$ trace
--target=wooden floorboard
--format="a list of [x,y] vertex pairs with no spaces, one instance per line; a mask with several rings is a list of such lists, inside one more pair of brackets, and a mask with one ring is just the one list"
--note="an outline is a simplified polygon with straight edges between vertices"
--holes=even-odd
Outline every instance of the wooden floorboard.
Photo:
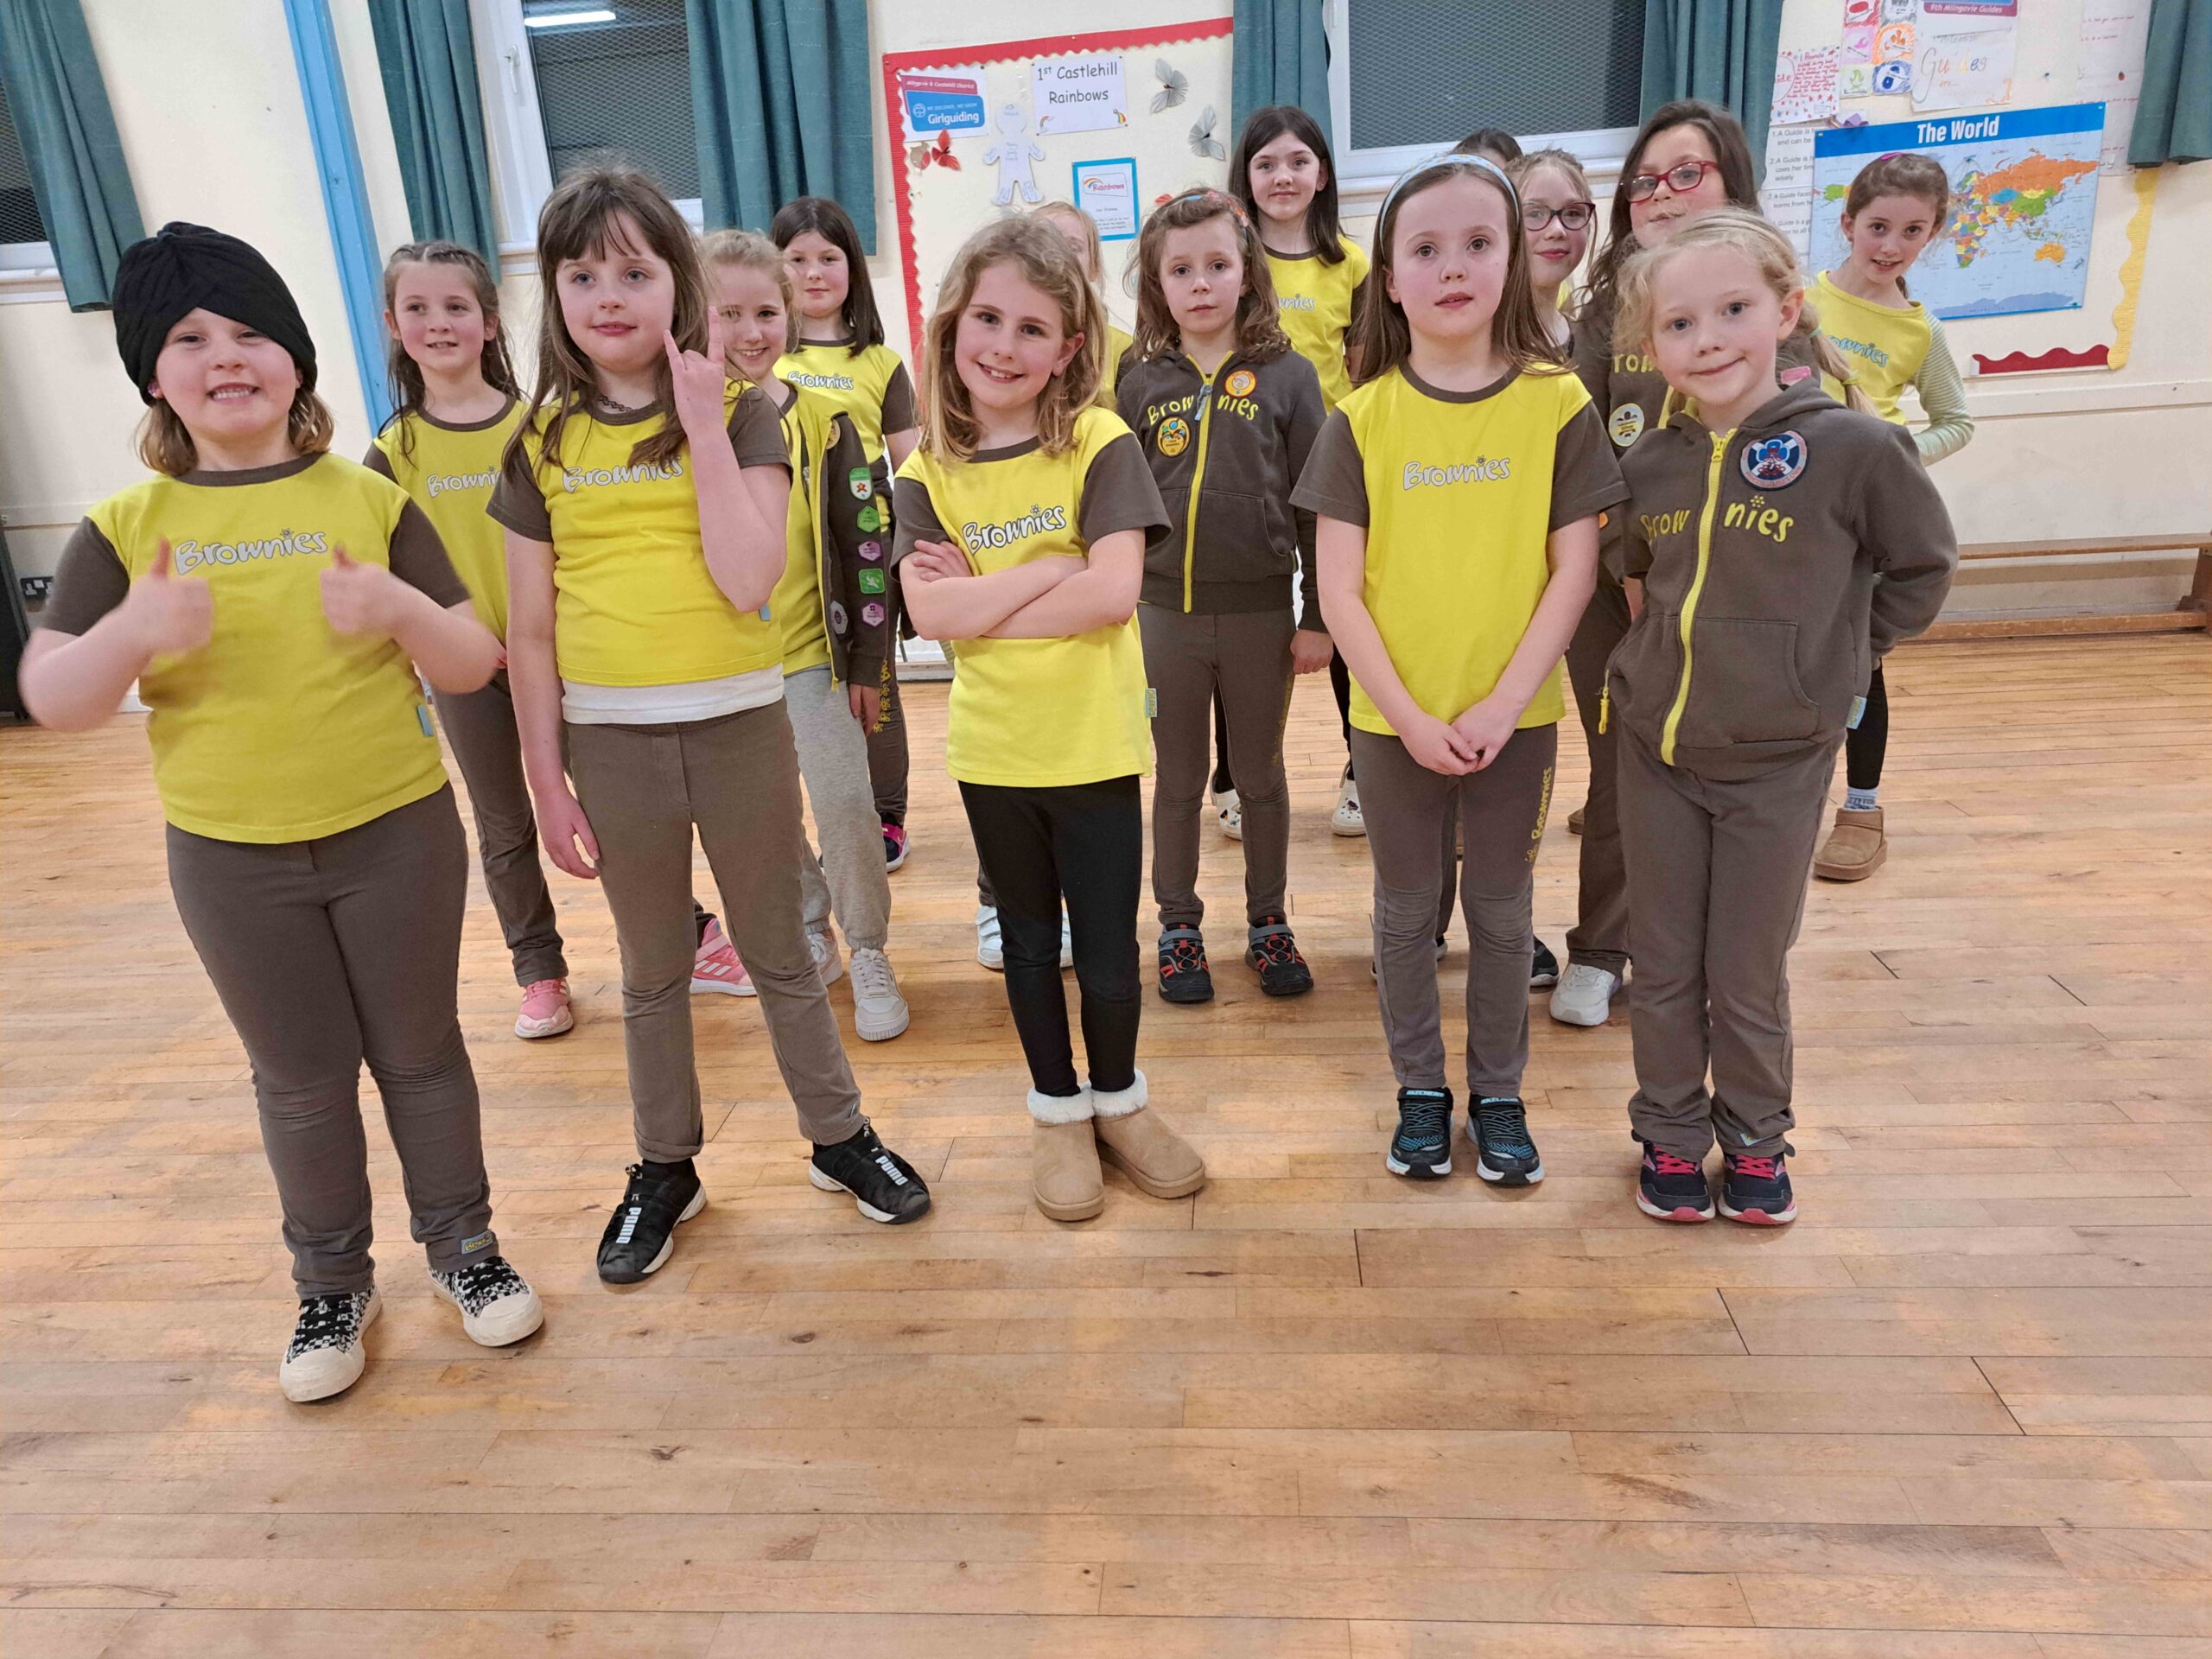
[[[665,1272],[627,1293],[598,1285],[590,1255],[630,1151],[613,935],[598,893],[556,877],[582,1024],[556,1044],[509,1037],[515,994],[480,885],[472,899],[461,984],[505,1246],[546,1294],[547,1329],[517,1351],[475,1350],[420,1276],[382,1128],[370,1130],[386,1305],[364,1382],[338,1403],[288,1406],[272,1376],[292,1303],[244,1058],[176,923],[138,720],[79,737],[0,732],[0,1652],[49,1659],[523,1656],[1432,1659],[1505,1648],[1539,1659],[2202,1659],[2212,1648],[2212,657],[2202,637],[1925,645],[1893,658],[1889,865],[1861,887],[1815,886],[1795,963],[1801,1221],[1785,1232],[1662,1229],[1632,1208],[1627,1021],[1579,1032],[1535,1016],[1528,1093],[1550,1179],[1527,1193],[1395,1182],[1380,1166],[1392,1102],[1367,969],[1365,849],[1326,833],[1340,747],[1325,687],[1301,682],[1292,711],[1294,921],[1320,984],[1304,1001],[1269,1003],[1224,947],[1211,1008],[1147,1007],[1141,1051],[1157,1103],[1206,1153],[1214,1184],[1192,1199],[1154,1202],[1111,1176],[1106,1214],[1080,1228],[1046,1223],[1028,1202],[1024,1083],[999,982],[973,963],[973,854],[941,764],[944,688],[914,688],[914,858],[894,880],[894,951],[915,1020],[896,1043],[849,1046],[874,1116],[934,1183],[936,1212],[893,1232],[811,1189],[753,1003],[696,1004],[711,1201]],[[1556,948],[1572,916],[1575,849],[1559,811],[1539,861],[1538,927]],[[1235,941],[1238,851],[1208,831],[1203,879],[1226,948]],[[1581,743],[1567,727],[1559,800],[1580,798]]]

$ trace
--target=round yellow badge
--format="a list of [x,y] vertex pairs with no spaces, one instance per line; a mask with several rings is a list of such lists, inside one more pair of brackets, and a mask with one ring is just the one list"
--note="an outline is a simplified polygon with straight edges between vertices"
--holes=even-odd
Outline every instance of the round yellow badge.
[[1624,404],[1616,409],[1610,422],[1609,431],[1612,442],[1621,449],[1630,448],[1640,437],[1645,429],[1646,418],[1640,404]]
[[1225,395],[1236,397],[1248,397],[1254,390],[1256,378],[1249,369],[1240,369],[1229,375],[1224,384]]
[[1159,432],[1159,448],[1162,455],[1172,458],[1179,455],[1189,446],[1190,430],[1185,420],[1177,416],[1163,423]]

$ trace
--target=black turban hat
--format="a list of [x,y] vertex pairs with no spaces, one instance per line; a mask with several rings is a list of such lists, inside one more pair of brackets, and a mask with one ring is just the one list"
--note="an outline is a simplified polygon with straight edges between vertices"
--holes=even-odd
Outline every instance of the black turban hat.
[[122,256],[111,302],[118,352],[143,400],[150,404],[157,359],[171,328],[186,315],[200,308],[258,331],[286,349],[298,367],[302,390],[312,391],[316,383],[315,349],[296,302],[283,278],[257,250],[237,238],[197,225],[172,220],[156,233],[130,246]]

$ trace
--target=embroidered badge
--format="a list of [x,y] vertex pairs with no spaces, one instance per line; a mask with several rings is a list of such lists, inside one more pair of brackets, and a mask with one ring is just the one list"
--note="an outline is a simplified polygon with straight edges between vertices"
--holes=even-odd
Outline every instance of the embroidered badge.
[[1642,435],[1646,423],[1644,413],[1639,404],[1624,404],[1616,409],[1609,423],[1609,435],[1618,448],[1625,449],[1632,446]]
[[842,636],[849,631],[849,613],[841,602],[831,601],[828,613],[832,631]]
[[1255,388],[1256,382],[1255,374],[1248,369],[1240,369],[1230,374],[1224,383],[1224,391],[1229,397],[1242,397],[1249,396]]
[[1740,459],[1740,470],[1745,480],[1758,489],[1778,490],[1792,485],[1804,472],[1808,461],[1808,449],[1801,435],[1793,430],[1747,443]]
[[857,526],[861,531],[872,534],[883,528],[883,516],[877,503],[870,501],[862,506],[856,517]]
[[862,467],[852,468],[849,475],[849,485],[852,494],[855,498],[864,501],[868,499],[872,493],[872,482],[868,469]]
[[863,605],[861,611],[861,618],[864,624],[872,626],[880,626],[885,620],[887,613],[883,604],[874,601],[871,601]]
[[1163,423],[1159,430],[1159,448],[1162,455],[1171,458],[1180,455],[1189,445],[1191,434],[1187,423],[1181,416],[1173,416]]
[[864,569],[857,571],[857,582],[861,592],[868,594],[880,594],[887,590],[887,577],[883,571],[874,569]]
[[880,561],[884,554],[881,541],[871,539],[859,543],[856,550],[861,559],[871,563]]

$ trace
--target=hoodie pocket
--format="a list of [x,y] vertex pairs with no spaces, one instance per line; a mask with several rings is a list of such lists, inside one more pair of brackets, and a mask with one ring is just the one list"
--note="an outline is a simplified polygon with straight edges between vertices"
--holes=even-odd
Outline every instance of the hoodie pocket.
[[1193,580],[1198,582],[1251,582],[1287,575],[1295,566],[1289,541],[1279,543],[1267,501],[1261,497],[1205,487],[1198,493]]
[[1734,745],[1810,741],[1821,728],[1820,709],[1805,694],[1796,665],[1798,626],[1788,621],[1700,617],[1694,622],[1689,690],[1677,732],[1677,745],[1704,749]]
[[1611,696],[1611,721],[1634,719],[1638,730],[1656,742],[1660,724],[1678,680],[1680,658],[1678,615],[1647,606],[1607,660],[1605,677]]

